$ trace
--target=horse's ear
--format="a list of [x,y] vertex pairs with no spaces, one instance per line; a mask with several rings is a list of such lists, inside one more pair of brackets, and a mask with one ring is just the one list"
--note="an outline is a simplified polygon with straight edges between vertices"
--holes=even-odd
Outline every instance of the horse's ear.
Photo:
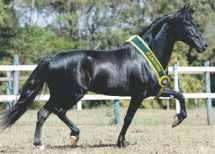
[[190,4],[188,3],[186,4],[184,5],[186,6],[184,6],[186,10],[189,10],[190,8]]
[[177,12],[173,14],[172,18],[177,18],[181,16],[185,16],[184,15],[186,12],[188,5],[189,4],[184,4],[183,7],[180,8]]
[[178,11],[180,12],[184,12],[187,8],[188,6],[187,5],[189,4],[184,4],[184,6]]
[[191,17],[192,12],[193,10],[191,8],[189,3],[185,3],[187,4],[184,4],[182,8],[181,8],[176,12],[172,14],[169,18],[170,23],[177,21],[179,19],[183,18],[183,19]]
[[184,4],[186,5],[185,10],[191,13],[193,12],[193,11],[189,3],[188,4]]
[[178,11],[179,15],[186,16],[188,15],[189,16],[195,11],[193,10],[192,9],[189,3],[187,3]]
[[186,3],[186,5],[185,3],[181,9],[179,9],[179,12],[182,12],[189,11],[191,8],[189,3]]

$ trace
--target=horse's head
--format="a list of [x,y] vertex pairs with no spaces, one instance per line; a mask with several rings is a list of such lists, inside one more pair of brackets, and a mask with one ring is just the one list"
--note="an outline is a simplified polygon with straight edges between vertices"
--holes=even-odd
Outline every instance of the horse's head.
[[207,44],[205,40],[203,38],[197,27],[192,20],[191,12],[190,7],[189,5],[185,5],[184,7],[175,13],[170,16],[169,22],[173,27],[173,32],[176,40],[182,41],[186,43],[197,50],[198,52],[202,52],[207,48]]

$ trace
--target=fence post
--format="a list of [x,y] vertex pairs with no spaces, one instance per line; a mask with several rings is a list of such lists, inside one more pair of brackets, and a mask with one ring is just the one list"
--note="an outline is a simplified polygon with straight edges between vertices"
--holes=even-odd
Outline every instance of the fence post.
[[[19,72],[18,71],[14,71],[13,74],[13,94],[16,95],[18,94],[19,88]],[[14,65],[19,65],[19,59],[18,55],[14,55],[13,64]],[[12,105],[14,105],[13,102]]]
[[[6,82],[6,95],[11,95],[11,88],[12,90],[11,83],[11,73],[9,70],[6,74],[8,80]],[[8,109],[12,106],[12,102],[10,101],[8,101],[6,105],[6,109]]]
[[[173,69],[174,67],[174,87],[175,91],[179,91],[179,72],[178,71],[179,63],[178,62],[174,65]],[[176,98],[176,113],[180,113],[180,105],[178,100]]]
[[118,125],[120,124],[120,100],[116,99],[118,100],[114,100],[113,102],[114,114],[114,122],[117,126]]
[[[212,121],[212,100],[211,98],[207,98],[207,106],[206,104],[207,108],[206,106],[207,112],[207,121],[208,125],[211,125]],[[211,83],[210,76],[210,72],[206,72],[205,75],[206,92],[209,93],[211,93]],[[204,64],[205,67],[208,67],[209,65],[209,61],[206,61]]]
[[82,101],[80,101],[82,100],[78,101],[77,106],[77,110],[82,110]]
[[166,105],[166,110],[169,110],[170,108],[170,102],[168,98],[166,101],[167,102]]

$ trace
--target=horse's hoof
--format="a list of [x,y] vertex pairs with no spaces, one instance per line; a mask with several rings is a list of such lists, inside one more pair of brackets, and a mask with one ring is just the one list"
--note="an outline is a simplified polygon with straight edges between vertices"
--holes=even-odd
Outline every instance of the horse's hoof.
[[35,148],[39,150],[44,150],[45,148],[45,146],[43,145],[35,145]]
[[76,147],[77,146],[78,138],[75,136],[70,136],[70,142],[72,147]]
[[125,140],[118,140],[117,145],[119,148],[126,148],[129,144],[129,142]]
[[179,125],[183,120],[178,117],[178,114],[176,114],[173,118],[172,128],[173,128]]

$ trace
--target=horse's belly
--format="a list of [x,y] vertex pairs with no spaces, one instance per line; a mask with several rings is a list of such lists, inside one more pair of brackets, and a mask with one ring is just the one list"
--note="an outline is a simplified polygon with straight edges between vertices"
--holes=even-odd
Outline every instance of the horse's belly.
[[119,79],[109,79],[103,78],[102,80],[98,80],[92,81],[90,86],[89,90],[94,92],[107,95],[120,96],[128,96],[129,94],[129,90],[127,82],[123,81]]
[[129,91],[128,91],[124,89],[91,89],[89,90],[98,94],[101,94],[113,96],[130,96],[130,95]]

